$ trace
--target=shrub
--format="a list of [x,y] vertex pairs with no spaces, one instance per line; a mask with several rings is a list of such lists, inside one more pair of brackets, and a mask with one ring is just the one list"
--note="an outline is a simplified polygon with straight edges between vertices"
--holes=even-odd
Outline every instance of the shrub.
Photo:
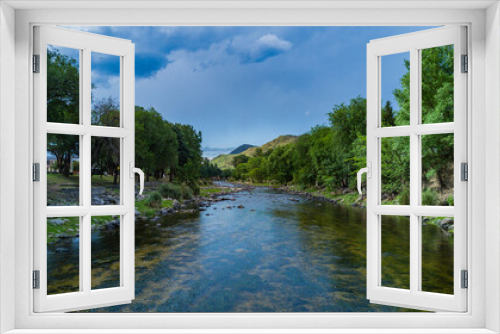
[[166,198],[170,198],[180,200],[182,195],[181,194],[181,189],[179,185],[172,183],[164,183],[158,188],[158,192],[160,193],[162,197]]
[[185,183],[182,183],[180,187],[181,197],[184,200],[189,200],[193,198],[193,192],[191,188]]
[[453,194],[451,195],[449,195],[447,199],[448,205],[450,206],[454,206],[454,198]]
[[151,194],[150,194],[145,203],[151,207],[155,207],[157,208],[161,207],[162,201],[162,196],[159,192],[155,192]]
[[193,181],[189,181],[188,184],[189,188],[193,191],[192,192],[195,196],[199,196],[200,194],[200,186],[197,182]]
[[402,205],[409,205],[410,203],[410,197],[409,188],[404,188],[399,195],[399,204]]
[[436,192],[432,190],[428,189],[425,189],[422,193],[422,205],[436,205],[438,200],[438,196]]

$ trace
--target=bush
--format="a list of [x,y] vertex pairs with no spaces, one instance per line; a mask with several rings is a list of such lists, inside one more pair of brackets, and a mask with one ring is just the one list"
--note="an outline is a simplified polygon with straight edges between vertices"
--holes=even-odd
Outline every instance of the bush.
[[146,204],[151,207],[155,207],[157,208],[161,207],[162,201],[162,196],[159,192],[155,192],[150,195],[149,196],[146,201]]
[[189,188],[193,191],[192,192],[195,196],[199,196],[201,191],[200,189],[200,185],[197,182],[193,181],[189,181],[188,184]]
[[179,185],[172,183],[164,183],[158,188],[158,192],[160,193],[162,197],[166,198],[170,198],[180,200],[182,196],[181,193],[181,189]]
[[438,194],[434,191],[429,189],[425,189],[422,193],[422,205],[436,205],[438,201]]
[[193,198],[193,192],[191,188],[185,183],[184,183],[180,185],[181,198],[184,200],[189,200]]
[[448,195],[447,201],[449,206],[454,206],[454,197],[455,196],[451,195],[449,197]]
[[404,188],[399,195],[399,204],[402,205],[409,205],[410,203],[410,197],[409,188]]

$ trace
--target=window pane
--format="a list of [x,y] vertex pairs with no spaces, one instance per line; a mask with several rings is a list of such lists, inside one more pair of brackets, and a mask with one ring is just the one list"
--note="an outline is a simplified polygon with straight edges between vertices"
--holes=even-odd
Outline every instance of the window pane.
[[121,220],[119,216],[94,216],[92,219],[92,241],[91,245],[92,277],[91,284],[93,289],[98,289],[116,287],[120,287],[120,226]]
[[79,292],[79,258],[80,252],[79,241],[80,221],[80,217],[66,217],[62,218],[47,218],[47,295],[74,292]]
[[453,277],[454,273],[454,219],[449,217],[422,217],[422,291],[450,294],[454,293],[453,285],[454,281]]
[[381,174],[382,204],[399,205],[410,205],[410,142],[409,137],[388,137],[386,138],[381,138]]
[[439,206],[454,206],[454,134],[437,134],[435,135],[424,135],[421,137],[422,155],[422,205]]
[[79,136],[73,135],[47,134],[47,206],[72,206],[79,205],[80,190],[79,163]]
[[80,88],[80,75],[79,71],[80,55],[81,50],[57,46],[48,45],[47,50],[47,121],[61,123],[79,124],[80,120],[80,102],[79,98]]
[[92,175],[91,179],[92,191],[91,205],[120,205],[120,199],[120,138],[100,137],[92,137],[91,142]]
[[92,125],[120,127],[120,56],[110,55],[94,52],[92,52]]
[[382,240],[381,251],[382,266],[381,271],[381,286],[390,287],[405,289],[410,289],[410,221],[409,217],[403,216],[382,216],[381,221],[381,236]]
[[381,60],[381,126],[385,127],[409,125],[410,121],[410,56],[409,52],[383,56],[382,55]]
[[448,122],[454,122],[454,49],[452,44],[447,46],[443,46],[421,50],[422,62],[422,124]]

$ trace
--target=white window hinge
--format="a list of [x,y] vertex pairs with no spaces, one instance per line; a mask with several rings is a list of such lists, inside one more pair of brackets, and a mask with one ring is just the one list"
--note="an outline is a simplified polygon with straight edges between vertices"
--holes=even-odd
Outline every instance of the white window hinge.
[[38,163],[34,163],[33,166],[33,181],[35,182],[39,182],[40,180],[40,164]]
[[34,54],[33,57],[33,73],[40,73],[40,55],[36,54]]
[[466,270],[462,270],[461,273],[461,288],[463,289],[467,289],[468,287],[468,271]]
[[468,181],[468,164],[466,163],[461,163],[461,181]]
[[468,73],[468,55],[462,54],[461,57],[461,73]]
[[33,289],[40,289],[40,271],[38,270],[34,270],[33,273],[33,278],[32,276],[33,283],[32,285]]

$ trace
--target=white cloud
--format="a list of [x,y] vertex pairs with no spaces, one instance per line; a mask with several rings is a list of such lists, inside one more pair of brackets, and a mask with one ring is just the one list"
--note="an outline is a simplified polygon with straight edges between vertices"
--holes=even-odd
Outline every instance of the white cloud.
[[283,51],[287,51],[291,49],[292,47],[292,43],[288,41],[281,39],[277,36],[273,34],[266,34],[258,39],[255,43],[254,46],[257,48],[272,48]]

